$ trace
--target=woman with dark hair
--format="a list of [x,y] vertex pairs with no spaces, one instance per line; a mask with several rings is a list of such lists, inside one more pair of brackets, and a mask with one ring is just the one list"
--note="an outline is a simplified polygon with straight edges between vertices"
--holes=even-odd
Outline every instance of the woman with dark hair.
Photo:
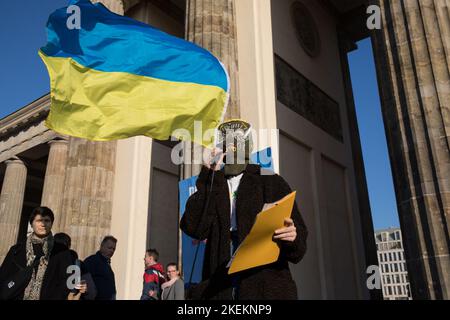
[[48,207],[36,207],[30,215],[29,222],[33,231],[24,243],[19,243],[11,247],[0,268],[0,289],[1,299],[16,300],[66,300],[69,293],[69,289],[66,282],[68,277],[67,269],[72,263],[72,258],[66,246],[55,242],[51,231],[54,220],[54,214]]

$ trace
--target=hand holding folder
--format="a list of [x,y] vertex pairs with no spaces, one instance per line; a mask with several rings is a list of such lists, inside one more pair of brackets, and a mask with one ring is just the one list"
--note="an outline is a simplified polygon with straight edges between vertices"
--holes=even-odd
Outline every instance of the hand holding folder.
[[295,191],[278,201],[272,204],[266,204],[261,212],[257,215],[256,220],[250,232],[238,248],[230,261],[229,266],[228,274],[234,273],[256,267],[272,263],[278,260],[280,249],[277,243],[273,241],[273,237],[275,230],[283,227],[285,218],[290,218],[295,199],[296,193]]

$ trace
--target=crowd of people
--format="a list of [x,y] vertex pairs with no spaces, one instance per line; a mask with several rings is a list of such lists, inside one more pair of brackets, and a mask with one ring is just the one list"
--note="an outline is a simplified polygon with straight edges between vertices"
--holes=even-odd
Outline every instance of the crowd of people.
[[[104,237],[97,252],[83,261],[79,259],[77,252],[71,249],[71,237],[65,233],[52,234],[52,228],[55,218],[52,210],[46,207],[38,207],[33,210],[30,216],[29,221],[32,230],[27,237],[26,241],[18,243],[11,247],[3,261],[0,268],[0,300],[115,300],[117,294],[114,273],[111,267],[111,260],[116,249],[117,239],[112,236]],[[177,263],[168,263],[166,273],[162,264],[158,262],[160,253],[155,249],[148,249],[145,254],[144,260],[145,266],[143,277],[143,287],[141,300],[185,300],[184,285]]]
[[[250,162],[253,143],[250,132],[251,125],[243,120],[231,120],[219,125],[219,143],[225,144],[224,148],[205,149],[206,159],[196,182],[197,191],[189,197],[180,225],[181,231],[196,240],[207,240],[205,249],[201,282],[189,288],[188,298],[206,300],[255,300],[298,299],[297,287],[289,268],[289,263],[299,264],[306,252],[308,231],[296,203],[283,221],[279,221],[280,228],[273,231],[272,239],[279,247],[278,259],[271,263],[247,269],[235,274],[228,274],[229,261],[240,245],[250,232],[256,217],[266,204],[274,203],[293,192],[287,182],[280,176]],[[52,235],[51,230],[55,217],[49,208],[39,207],[33,211],[29,221],[33,231],[28,237],[25,243],[17,244],[10,249],[0,269],[0,298],[33,300],[42,299],[87,299],[116,300],[116,288],[114,274],[110,264],[118,241],[112,236],[106,236],[101,243],[99,251],[82,261],[70,247],[70,237],[65,234]],[[175,300],[184,299],[184,285],[176,263],[168,263],[166,273],[160,261],[157,249],[150,249],[145,252],[143,282],[141,300]],[[74,287],[70,288],[66,270],[73,265],[78,266],[80,275]]]

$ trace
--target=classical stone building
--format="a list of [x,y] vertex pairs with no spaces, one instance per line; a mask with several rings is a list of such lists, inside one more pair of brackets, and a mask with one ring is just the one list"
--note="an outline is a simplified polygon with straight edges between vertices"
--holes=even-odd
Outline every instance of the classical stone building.
[[[378,264],[346,53],[356,48],[355,42],[371,35],[366,26],[366,2],[362,0],[170,0],[101,0],[112,10],[150,24],[177,36],[186,38],[210,50],[223,61],[230,73],[232,88],[231,102],[227,118],[241,117],[251,122],[256,129],[279,129],[279,136],[266,139],[259,147],[272,146],[275,167],[297,192],[297,200],[309,229],[308,252],[301,264],[291,266],[301,299],[355,299],[380,298],[382,292],[366,288],[366,266]],[[61,136],[47,129],[43,123],[49,108],[49,97],[45,96],[0,121],[0,260],[9,246],[25,237],[29,210],[40,203],[50,207],[57,213],[55,229],[72,235],[74,249],[83,257],[95,252],[103,235],[112,234],[120,240],[112,263],[116,274],[119,299],[140,298],[143,257],[146,247],[158,247],[162,262],[179,261],[178,180],[198,174],[199,165],[174,165],[170,159],[172,143],[157,141],[144,137],[102,143]],[[449,30],[448,6],[433,7],[439,0],[380,2],[383,28],[372,34],[379,74],[386,128],[402,224],[408,268],[416,271],[411,279],[412,293],[419,298],[449,298],[448,216],[449,165],[448,142],[448,87]],[[186,144],[186,158],[198,157],[201,151]],[[430,26],[433,19],[438,22],[439,28]]]
[[400,219],[413,299],[450,299],[450,251],[449,228],[450,196],[450,160],[449,143],[450,121],[450,5],[449,1],[433,0],[391,1],[381,0],[373,2],[380,6],[383,20],[383,28],[373,34],[372,39],[377,67],[383,114]]

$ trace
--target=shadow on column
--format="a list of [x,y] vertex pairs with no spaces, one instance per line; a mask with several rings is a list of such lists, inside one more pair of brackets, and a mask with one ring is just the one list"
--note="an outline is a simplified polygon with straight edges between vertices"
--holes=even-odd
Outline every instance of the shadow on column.
[[27,168],[27,177],[24,200],[17,242],[22,242],[26,240],[29,222],[28,221],[30,215],[33,209],[41,205],[41,201],[43,189],[45,174],[49,152],[49,148],[48,144],[42,144],[30,149],[29,149],[18,155],[18,156],[25,164]]

